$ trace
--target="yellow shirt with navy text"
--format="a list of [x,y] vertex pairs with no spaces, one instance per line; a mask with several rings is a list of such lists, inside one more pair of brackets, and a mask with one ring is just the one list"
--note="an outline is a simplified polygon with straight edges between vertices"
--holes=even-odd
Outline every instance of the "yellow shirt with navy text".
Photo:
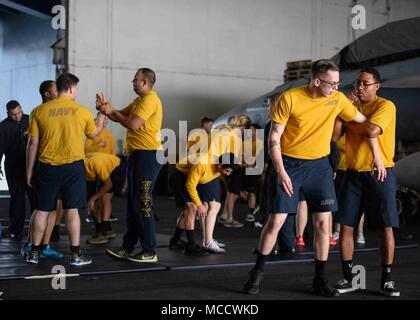
[[160,132],[162,123],[163,111],[161,100],[155,91],[151,91],[135,99],[132,103],[122,110],[123,113],[128,111],[130,119],[136,116],[142,118],[145,122],[137,131],[127,130],[126,140],[127,144],[127,151],[130,152],[137,150],[160,150],[162,149]]
[[38,160],[44,163],[54,165],[60,165],[70,163],[84,158],[84,139],[86,134],[94,134],[96,131],[93,114],[90,110],[71,99],[65,96],[61,97],[40,105],[31,112],[28,133],[34,137],[39,137]]
[[346,97],[343,93],[337,91],[329,97],[324,97],[314,98],[310,93],[307,85],[286,91],[278,100],[272,112],[272,119],[275,123],[286,125],[281,140],[281,148],[282,154],[295,158],[304,159],[318,159],[327,156],[330,152],[330,143],[336,117],[338,116],[347,122],[351,121],[357,116],[357,110]]
[[103,182],[109,178],[114,169],[119,166],[121,161],[120,158],[114,155],[107,153],[94,152],[86,154],[86,159],[85,157],[84,161],[86,172],[86,181],[94,181],[99,180]]
[[[109,130],[108,129],[104,129],[95,139],[86,139],[85,146],[85,153],[98,152],[113,154],[117,153],[116,152],[115,147],[115,141],[113,133]],[[101,146],[100,143],[105,143],[105,146]]]
[[[396,118],[396,106],[390,101],[380,97],[376,97],[374,101],[365,104],[355,103],[359,111],[368,118],[368,121],[380,127],[383,132],[377,138],[381,157],[385,167],[389,168],[394,166],[395,140]],[[346,160],[347,168],[361,172],[371,171],[371,168],[373,157],[371,150],[365,138],[347,129],[346,134]]]
[[208,163],[206,164],[199,163],[194,165],[188,164],[177,164],[176,169],[188,177],[185,186],[187,192],[192,200],[196,205],[202,205],[197,189],[198,184],[205,184],[210,182],[217,178],[221,175],[216,169],[216,165]]

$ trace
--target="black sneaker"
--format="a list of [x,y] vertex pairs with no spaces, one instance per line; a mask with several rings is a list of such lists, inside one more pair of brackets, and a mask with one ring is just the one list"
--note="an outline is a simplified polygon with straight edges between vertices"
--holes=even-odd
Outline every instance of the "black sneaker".
[[262,271],[258,269],[252,269],[249,273],[249,277],[243,288],[243,292],[247,294],[254,295],[258,293],[259,293],[259,288],[261,283],[263,279],[263,271]]
[[177,240],[173,240],[175,239],[171,238],[169,244],[169,248],[173,250],[184,250],[187,244],[185,241],[180,238]]
[[120,249],[116,249],[110,250],[112,249],[106,249],[106,254],[111,257],[116,259],[123,260],[128,260],[128,259],[130,255],[131,257],[132,253],[123,248],[118,248]]
[[397,289],[394,281],[388,281],[383,284],[382,285],[380,291],[382,295],[389,297],[399,297],[400,295],[400,291]]
[[197,244],[193,244],[195,245],[187,245],[185,248],[185,255],[192,256],[206,256],[210,254],[207,250]]
[[109,219],[110,222],[118,222],[118,218],[111,215]]
[[316,277],[313,281],[313,293],[325,297],[338,297],[340,294],[335,288],[328,286],[328,281],[325,279],[316,279]]
[[351,283],[345,279],[340,279],[334,287],[340,294],[345,293],[352,292],[357,290],[357,288],[352,286],[352,283]]

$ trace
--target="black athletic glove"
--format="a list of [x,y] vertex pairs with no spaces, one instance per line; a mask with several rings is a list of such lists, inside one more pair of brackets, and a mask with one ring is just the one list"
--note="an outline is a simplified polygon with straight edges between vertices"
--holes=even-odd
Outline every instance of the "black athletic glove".
[[338,168],[339,160],[339,151],[336,142],[331,141],[330,146],[331,151],[330,152],[329,157],[329,161],[332,168],[334,172],[337,172]]

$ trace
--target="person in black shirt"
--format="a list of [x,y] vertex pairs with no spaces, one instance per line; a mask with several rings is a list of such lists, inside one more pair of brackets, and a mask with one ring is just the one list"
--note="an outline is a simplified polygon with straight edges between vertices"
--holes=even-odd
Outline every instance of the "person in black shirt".
[[8,117],[0,123],[0,163],[4,154],[5,156],[5,173],[10,195],[9,213],[10,221],[9,233],[11,239],[20,240],[23,232],[26,212],[25,203],[25,195],[28,191],[26,180],[26,133],[29,122],[29,116],[24,114],[18,101],[12,100],[6,104]]

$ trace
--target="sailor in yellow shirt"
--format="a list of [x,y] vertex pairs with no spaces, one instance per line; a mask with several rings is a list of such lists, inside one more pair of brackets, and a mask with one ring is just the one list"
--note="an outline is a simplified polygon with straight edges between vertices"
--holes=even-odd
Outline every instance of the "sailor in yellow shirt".
[[261,235],[257,260],[243,289],[245,293],[254,294],[258,293],[263,274],[263,268],[266,260],[273,248],[276,241],[276,237],[288,214],[296,214],[300,191],[304,195],[309,209],[312,213],[314,228],[315,274],[313,285],[314,293],[324,296],[335,296],[339,295],[338,291],[328,285],[325,269],[328,257],[330,237],[330,221],[331,211],[337,210],[336,197],[333,182],[333,172],[327,157],[330,153],[330,143],[337,115],[345,121],[365,122],[366,118],[354,107],[344,94],[338,91],[339,81],[339,68],[330,60],[319,60],[313,63],[311,70],[311,80],[309,85],[296,88],[284,92],[278,100],[272,112],[272,124],[269,143],[274,166],[278,180],[272,211]]
[[86,139],[85,146],[85,154],[93,152],[99,152],[111,154],[116,154],[115,138],[111,130],[106,129],[108,122],[108,118],[105,118],[104,123],[104,128],[100,134],[94,139]]
[[28,131],[30,138],[28,143],[27,166],[27,182],[30,187],[35,159],[37,156],[39,161],[35,190],[36,196],[36,211],[33,224],[33,241],[32,252],[28,257],[27,262],[37,264],[39,248],[46,225],[49,212],[55,210],[58,193],[62,192],[63,209],[67,212],[67,226],[69,234],[71,247],[71,265],[82,265],[91,263],[91,259],[80,254],[80,218],[77,210],[86,206],[86,197],[85,170],[83,162],[84,156],[84,137],[93,138],[102,130],[103,121],[99,121],[99,129],[95,127],[93,115],[91,111],[75,102],[79,79],[70,73],[64,73],[57,78],[56,83],[58,98],[41,105],[32,111]]
[[[369,225],[377,230],[379,234],[382,262],[382,277],[380,287],[381,293],[386,296],[397,296],[401,295],[391,276],[391,270],[394,254],[394,239],[393,228],[399,228],[399,220],[396,203],[396,179],[392,169],[394,165],[393,161],[395,146],[396,108],[392,102],[376,95],[381,85],[381,78],[379,72],[372,67],[361,70],[355,83],[356,93],[359,99],[355,104],[360,112],[368,118],[368,122],[361,124],[346,123],[346,155],[347,175],[339,201],[339,210],[338,221],[341,225],[341,243],[340,247],[344,278],[336,285],[344,292],[356,291],[356,288],[352,287],[352,271],[354,247],[353,240],[354,229],[358,224],[362,214],[364,212]],[[371,172],[373,168],[377,168],[374,174]]]
[[116,235],[112,230],[111,225],[109,220],[112,213],[112,203],[113,189],[116,179],[115,169],[119,166],[121,161],[118,156],[106,153],[94,152],[87,154],[84,163],[86,171],[86,175],[88,210],[93,213],[94,217],[96,232],[92,237],[87,240],[87,243],[92,244],[103,244],[108,243],[108,239],[113,239]]
[[[170,178],[171,187],[174,192],[177,207],[183,208],[183,211],[177,222],[177,227],[174,235],[170,241],[170,248],[175,249],[185,249],[185,254],[192,256],[200,256],[207,255],[208,251],[214,253],[225,253],[224,245],[213,239],[213,234],[216,217],[221,205],[220,200],[221,194],[219,176],[224,175],[229,175],[236,167],[234,154],[230,153],[220,156],[217,164],[209,163],[206,155],[202,155],[205,159],[204,163],[188,164],[177,164],[175,169]],[[197,213],[203,219],[204,237],[202,246],[197,245],[194,239],[195,218]],[[186,243],[180,239],[184,230],[186,230],[188,242]]]
[[[135,100],[121,111],[117,111],[103,95],[97,95],[97,109],[106,115],[112,120],[118,122],[127,129],[126,141],[129,154],[127,163],[128,171],[128,194],[127,217],[127,230],[124,236],[122,247],[114,250],[106,249],[107,254],[114,258],[128,260],[141,263],[153,263],[158,261],[156,250],[155,220],[152,210],[152,191],[161,166],[157,159],[162,159],[161,155],[162,151],[160,131],[162,123],[162,104],[158,94],[152,90],[157,78],[154,71],[148,68],[140,68],[136,73],[132,82],[134,91],[138,96]],[[139,241],[143,250],[136,255],[131,254]]]

